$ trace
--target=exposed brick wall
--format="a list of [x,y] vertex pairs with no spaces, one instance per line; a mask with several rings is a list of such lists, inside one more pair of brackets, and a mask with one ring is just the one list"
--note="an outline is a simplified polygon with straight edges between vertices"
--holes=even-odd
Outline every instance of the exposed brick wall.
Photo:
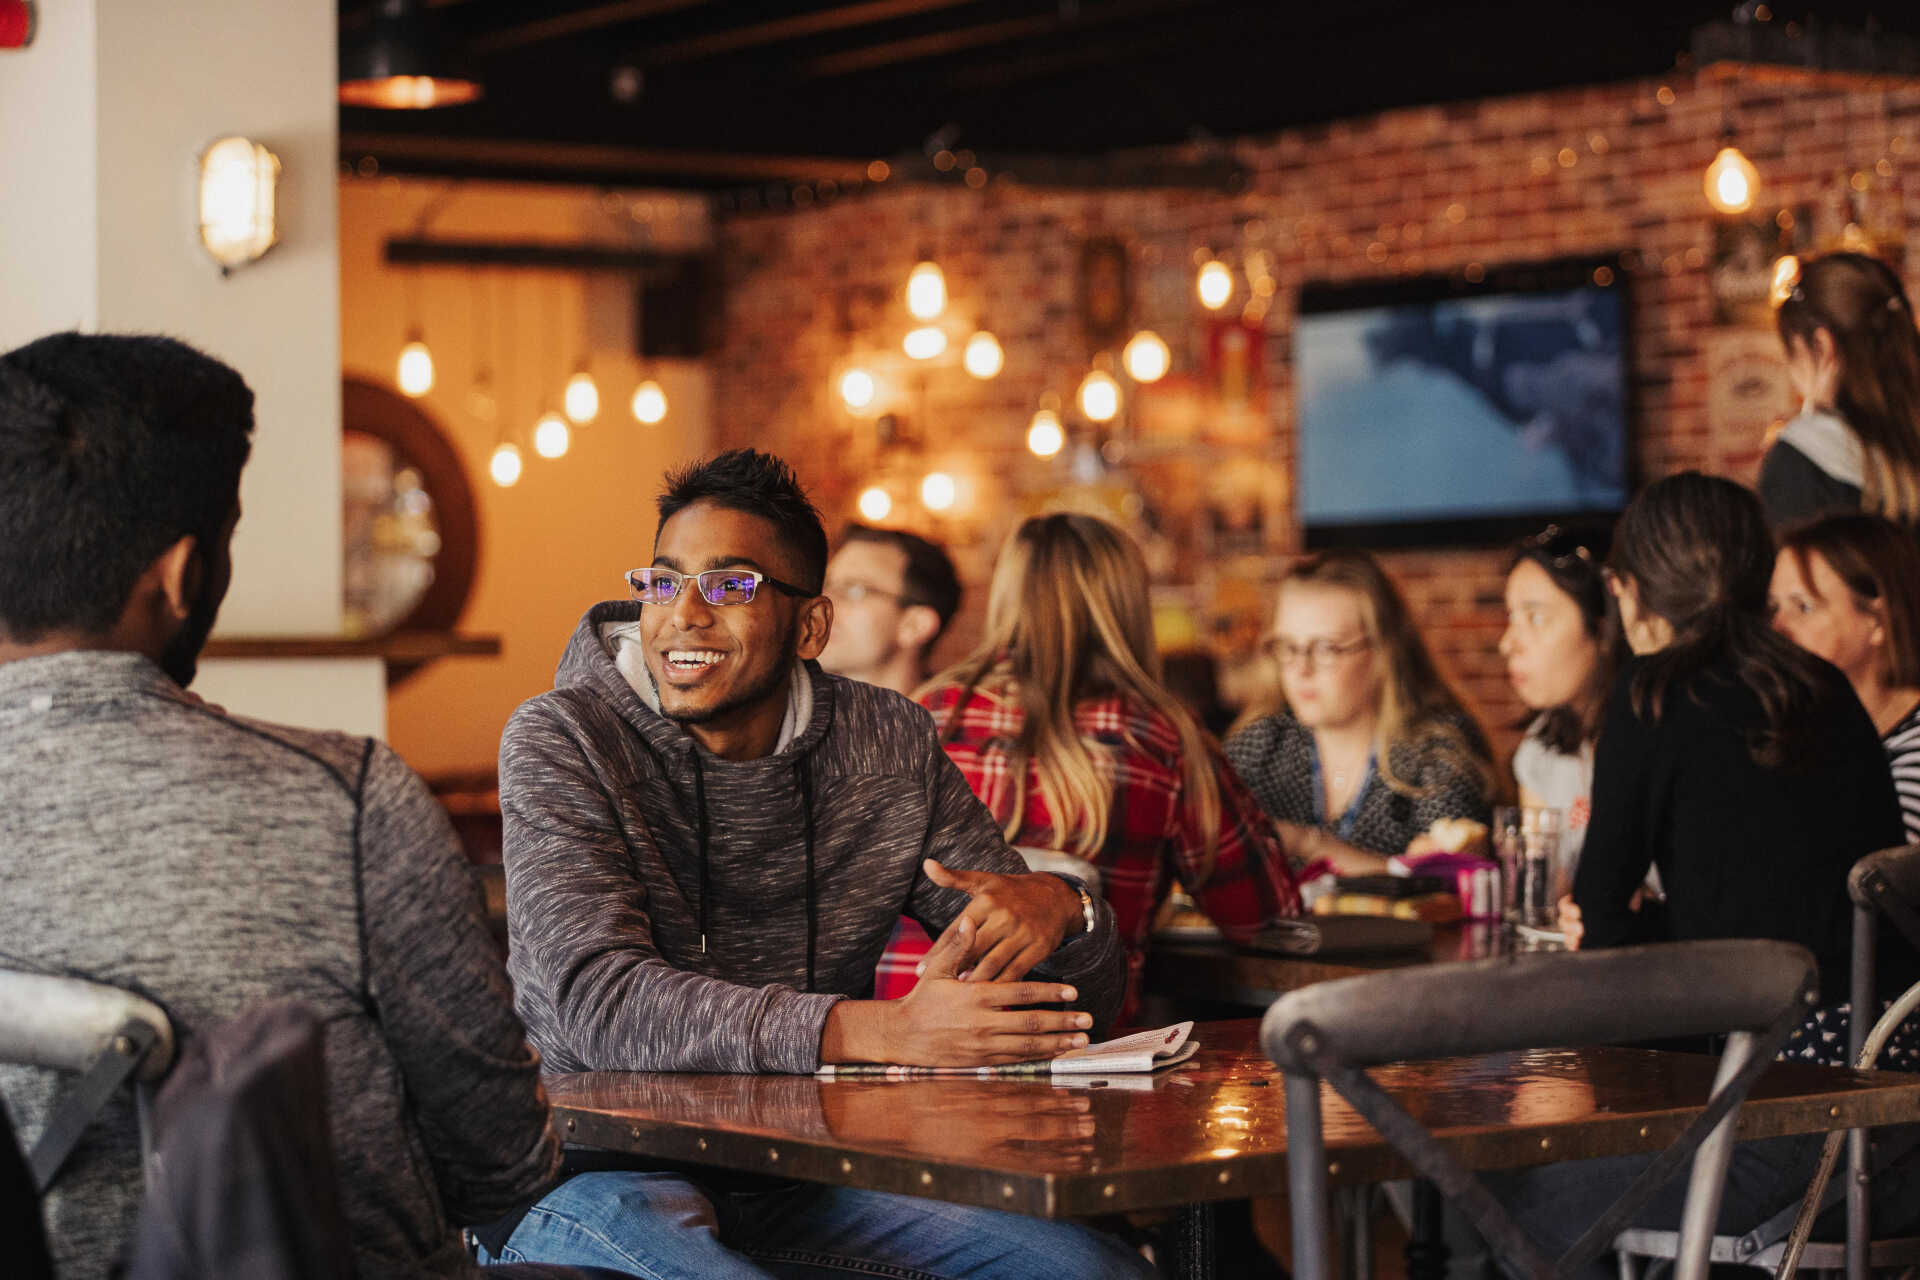
[[[1707,274],[1715,223],[1701,193],[1702,175],[1728,119],[1764,178],[1758,208],[1813,206],[1818,240],[1838,235],[1848,178],[1861,173],[1881,229],[1905,237],[1920,218],[1920,87],[1863,86],[1805,75],[1721,68],[1707,73],[1386,114],[1232,144],[1253,178],[1244,192],[1061,192],[995,180],[983,190],[885,185],[801,211],[728,216],[720,229],[726,272],[725,344],[716,360],[718,438],[777,449],[796,459],[831,517],[850,518],[858,489],[884,471],[941,464],[963,476],[971,507],[935,528],[957,543],[969,587],[983,586],[997,541],[1039,483],[1023,444],[1026,422],[1043,392],[1069,397],[1090,356],[1075,310],[1080,246],[1087,237],[1113,234],[1128,243],[1135,274],[1134,321],[1156,326],[1175,348],[1176,370],[1193,363],[1203,315],[1192,300],[1193,250],[1264,251],[1277,289],[1262,319],[1271,436],[1246,449],[1291,470],[1294,425],[1290,372],[1292,301],[1303,281],[1365,279],[1619,250],[1630,255],[1634,461],[1643,479],[1691,466],[1751,481],[1764,443],[1754,431],[1709,431],[1705,347],[1715,327]],[[1007,347],[1007,369],[989,384],[939,369],[903,400],[903,416],[929,427],[909,458],[881,454],[870,425],[850,418],[833,393],[833,377],[859,345],[894,350],[907,323],[899,292],[921,248],[937,250],[956,307],[990,325]],[[1500,552],[1434,552],[1388,556],[1435,649],[1506,746],[1519,713],[1494,648],[1503,623]],[[1290,506],[1274,543],[1282,555],[1300,545]]]

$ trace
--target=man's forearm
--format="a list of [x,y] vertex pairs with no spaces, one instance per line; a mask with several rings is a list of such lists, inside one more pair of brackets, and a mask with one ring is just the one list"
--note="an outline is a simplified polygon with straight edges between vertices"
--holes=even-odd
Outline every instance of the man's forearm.
[[822,1031],[820,1050],[820,1063],[885,1063],[892,1059],[888,1051],[889,1027],[893,1002],[844,1000],[835,1004],[829,1012]]

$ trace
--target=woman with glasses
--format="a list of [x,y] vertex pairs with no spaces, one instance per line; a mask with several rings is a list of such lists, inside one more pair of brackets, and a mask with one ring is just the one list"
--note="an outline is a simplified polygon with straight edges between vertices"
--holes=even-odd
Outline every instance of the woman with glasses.
[[1274,629],[1264,645],[1278,677],[1283,709],[1255,719],[1226,742],[1226,754],[1268,814],[1278,820],[1292,856],[1311,862],[1324,859],[1343,875],[1383,871],[1389,856],[1436,846],[1433,828],[1443,820],[1488,821],[1493,773],[1484,737],[1440,675],[1410,617],[1405,602],[1376,561],[1363,553],[1341,552],[1307,558],[1290,569],[1281,583]]
[[1617,637],[1611,619],[1601,562],[1606,547],[1597,530],[1583,534],[1551,526],[1518,546],[1505,585],[1507,625],[1498,644],[1512,686],[1533,715],[1512,762],[1521,804],[1560,811],[1562,851],[1570,862],[1578,856],[1590,816],[1594,743],[1617,661]]
[[1827,512],[1864,510],[1881,514],[1910,529],[1920,524],[1920,330],[1900,278],[1882,262],[1862,254],[1838,252],[1807,260],[1776,314],[1776,325],[1787,356],[1790,381],[1803,402],[1803,410],[1784,426],[1763,459],[1758,489],[1775,529]]
[[984,635],[972,653],[931,681],[919,698],[933,714],[942,742],[1012,844],[1062,851],[1096,866],[1129,958],[1128,987],[1119,1020],[1128,1021],[1135,1010],[1151,924],[1177,876],[1227,936],[1244,939],[1274,919],[1299,913],[1300,904],[1280,840],[1205,732],[1164,684],[1153,639],[1146,566],[1138,546],[1121,530],[1093,516],[1059,513],[1024,520],[1000,555],[989,590]]
[[1881,737],[1901,805],[1908,839],[1920,842],[1920,548],[1911,535],[1882,518],[1864,514],[1831,515],[1790,530],[1783,538],[1771,579],[1770,600],[1774,625],[1797,645],[1835,665],[1845,675]]

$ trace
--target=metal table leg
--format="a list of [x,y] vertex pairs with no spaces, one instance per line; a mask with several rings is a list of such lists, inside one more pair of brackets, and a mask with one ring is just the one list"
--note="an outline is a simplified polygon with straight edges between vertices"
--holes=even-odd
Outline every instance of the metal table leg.
[[1408,1280],[1445,1280],[1450,1250],[1445,1243],[1442,1221],[1443,1200],[1437,1188],[1428,1179],[1416,1178],[1412,1185],[1412,1218],[1410,1238],[1405,1250]]
[[1173,1235],[1173,1254],[1168,1274],[1176,1280],[1213,1280],[1215,1273],[1215,1207],[1212,1203],[1187,1204],[1179,1210]]

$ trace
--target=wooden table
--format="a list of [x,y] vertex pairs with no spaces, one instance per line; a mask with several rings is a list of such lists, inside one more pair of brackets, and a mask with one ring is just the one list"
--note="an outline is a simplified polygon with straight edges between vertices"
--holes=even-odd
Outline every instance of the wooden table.
[[[1186,1065],[1155,1077],[1099,1077],[1073,1085],[1018,1078],[818,1079],[812,1077],[645,1073],[577,1073],[547,1077],[557,1119],[566,1140],[665,1159],[927,1197],[1054,1218],[1188,1205],[1285,1192],[1286,1133],[1282,1079],[1258,1048],[1256,1020],[1197,1026],[1201,1050]],[[1714,1058],[1618,1048],[1526,1052],[1389,1066],[1374,1075],[1472,1169],[1504,1168],[1660,1149],[1676,1137],[1710,1093]],[[1740,1114],[1739,1136],[1752,1139],[1909,1120],[1920,1111],[1920,1075],[1780,1064],[1762,1074]],[[1337,1183],[1369,1183],[1410,1175],[1409,1167],[1331,1090],[1323,1094],[1330,1172]]]
[[1184,1001],[1200,1000],[1263,1009],[1283,994],[1320,982],[1419,964],[1477,959],[1498,953],[1502,944],[1499,924],[1464,923],[1436,927],[1431,944],[1426,949],[1319,957],[1281,955],[1240,950],[1222,942],[1153,941],[1148,952],[1143,988],[1145,995],[1170,999],[1176,1009]]

